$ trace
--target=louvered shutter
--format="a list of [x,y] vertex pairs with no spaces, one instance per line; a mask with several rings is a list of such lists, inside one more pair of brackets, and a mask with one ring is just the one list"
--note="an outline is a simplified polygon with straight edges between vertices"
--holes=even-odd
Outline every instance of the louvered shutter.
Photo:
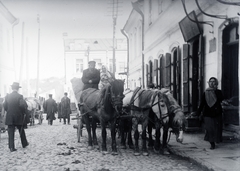
[[146,65],[146,80],[147,86],[149,83],[149,67],[147,63]]
[[160,89],[164,87],[165,87],[165,69],[164,71],[165,67],[165,58],[163,55],[160,59],[160,88],[159,86]]
[[158,83],[159,85],[158,80],[158,60],[156,59],[154,59],[154,74],[156,86],[158,87]]
[[165,84],[165,88],[171,89],[171,54],[170,53],[166,53],[166,59],[165,57],[166,61],[166,67],[165,65],[166,72],[165,79],[166,79],[165,82],[166,80]]
[[178,102],[181,106],[181,58],[180,53],[180,49],[178,46],[177,50],[177,54],[176,69],[176,83],[177,99]]
[[184,44],[183,47],[183,111],[184,113],[189,112],[189,46],[188,44]]
[[199,47],[198,54],[199,70],[198,74],[199,72],[198,81],[198,107],[200,104],[201,98],[203,91],[203,84],[204,68],[204,44],[203,37],[201,34],[199,37]]

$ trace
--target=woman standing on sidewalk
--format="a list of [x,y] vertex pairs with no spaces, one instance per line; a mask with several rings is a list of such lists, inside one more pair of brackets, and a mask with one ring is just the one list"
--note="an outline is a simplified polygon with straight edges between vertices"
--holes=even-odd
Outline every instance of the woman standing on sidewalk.
[[[205,135],[204,139],[205,141],[209,141],[211,145],[210,149],[215,149],[215,142],[218,143],[222,141],[222,108],[221,103],[223,99],[222,91],[218,89],[217,88],[218,84],[218,80],[214,77],[211,77],[208,82],[209,86],[205,91],[203,94],[200,105],[197,111],[197,115],[204,119]],[[203,113],[201,116],[201,112]]]

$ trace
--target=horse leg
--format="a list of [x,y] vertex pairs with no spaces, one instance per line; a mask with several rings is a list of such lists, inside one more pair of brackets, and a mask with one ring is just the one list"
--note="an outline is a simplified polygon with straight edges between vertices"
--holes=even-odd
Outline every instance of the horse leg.
[[135,144],[134,149],[134,154],[135,156],[139,156],[140,155],[139,146],[138,142],[139,138],[138,123],[138,122],[137,118],[133,118],[132,120],[133,124],[132,127],[134,134],[135,143],[134,146]]
[[92,118],[92,130],[93,140],[93,144],[97,146],[98,144],[96,132],[97,123],[95,122],[97,122],[96,119]]
[[128,120],[127,124],[130,124],[126,126],[127,128],[126,127],[127,131],[126,129],[128,141],[128,145],[130,149],[133,149],[134,147],[132,139],[132,119],[128,119],[127,122]]
[[106,123],[102,121],[101,122],[101,128],[102,142],[102,151],[103,153],[107,153],[106,140],[107,133],[106,130]]
[[165,125],[163,127],[163,133],[162,148],[162,154],[166,155],[170,154],[167,148],[167,143],[168,133],[169,127]]
[[148,120],[145,120],[142,125],[142,151],[144,156],[148,156],[149,155],[146,144],[147,137],[146,136],[146,128],[148,124]]
[[116,120],[113,120],[111,123],[111,131],[112,145],[112,155],[118,155],[117,151],[116,142]]
[[151,150],[153,148],[153,144],[154,144],[152,136],[152,130],[154,125],[153,120],[154,122],[154,113],[152,109],[150,109],[149,114],[149,120],[147,128],[148,130],[148,136],[149,134],[148,138],[149,137],[148,142],[148,146]]
[[160,148],[160,139],[161,133],[160,129],[161,127],[159,121],[158,121],[154,123],[156,124],[155,125],[156,135],[154,145],[154,150],[157,152],[159,152]]
[[125,128],[127,125],[125,123],[125,119],[121,119],[120,118],[119,123],[118,127],[119,125],[120,135],[120,140],[121,138],[120,143],[120,148],[122,149],[126,149],[126,134],[127,134],[125,130]]
[[84,121],[86,125],[86,127],[88,134],[88,149],[93,149],[92,137],[91,132],[91,128],[89,120],[89,116],[88,115],[84,115],[83,118]]

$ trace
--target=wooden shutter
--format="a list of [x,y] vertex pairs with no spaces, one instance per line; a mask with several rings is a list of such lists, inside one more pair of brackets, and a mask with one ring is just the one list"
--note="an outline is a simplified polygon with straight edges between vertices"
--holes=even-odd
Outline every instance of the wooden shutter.
[[149,67],[147,63],[146,65],[146,80],[147,86],[149,83]]
[[183,112],[189,112],[189,46],[188,44],[184,44],[183,47]]
[[198,74],[199,72],[198,81],[198,107],[200,104],[201,98],[203,91],[203,85],[204,69],[204,44],[203,37],[201,34],[199,37],[199,49],[198,54],[199,70]]
[[156,59],[154,59],[154,76],[156,80],[155,81],[157,88],[158,86],[158,60]]
[[165,65],[166,72],[165,79],[166,79],[165,82],[166,80],[165,84],[165,88],[171,89],[171,54],[170,53],[166,53],[166,67]]
[[181,60],[180,49],[178,45],[177,51],[177,55],[176,68],[176,83],[177,99],[178,102],[181,106]]
[[164,71],[165,67],[165,58],[163,55],[160,59],[160,88],[159,86],[160,89],[165,87],[165,76],[164,78],[165,74],[165,69]]

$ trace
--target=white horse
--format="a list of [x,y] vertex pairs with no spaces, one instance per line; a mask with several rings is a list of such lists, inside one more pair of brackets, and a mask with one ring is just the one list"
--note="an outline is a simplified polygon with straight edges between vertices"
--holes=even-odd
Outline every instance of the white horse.
[[34,125],[35,123],[36,114],[38,114],[39,125],[40,124],[41,124],[42,119],[41,112],[39,112],[40,110],[40,104],[38,100],[39,99],[37,99],[33,97],[29,97],[25,98],[25,99],[28,106],[27,109],[29,111],[30,115],[30,126]]

